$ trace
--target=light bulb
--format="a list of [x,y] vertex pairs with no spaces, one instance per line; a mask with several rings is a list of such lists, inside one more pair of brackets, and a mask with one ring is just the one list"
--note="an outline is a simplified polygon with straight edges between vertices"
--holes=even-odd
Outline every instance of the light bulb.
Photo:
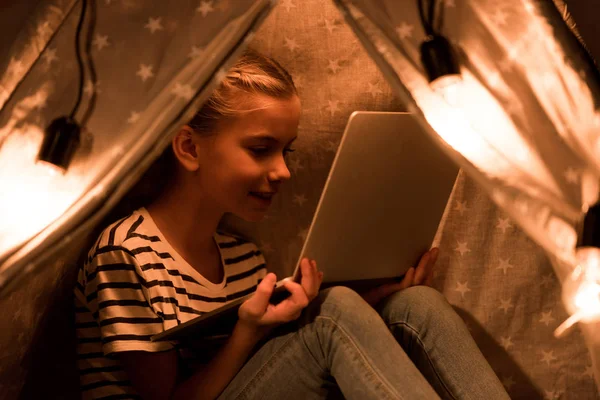
[[431,88],[438,94],[441,95],[448,104],[453,107],[457,107],[460,103],[460,87],[462,80],[461,75],[455,74],[441,76],[430,83]]
[[576,255],[578,264],[571,274],[565,281],[563,285],[563,301],[567,310],[572,315],[555,330],[555,336],[559,337],[565,333],[572,326],[578,322],[595,322],[600,321],[600,248],[588,246],[590,247],[581,247],[576,250]]

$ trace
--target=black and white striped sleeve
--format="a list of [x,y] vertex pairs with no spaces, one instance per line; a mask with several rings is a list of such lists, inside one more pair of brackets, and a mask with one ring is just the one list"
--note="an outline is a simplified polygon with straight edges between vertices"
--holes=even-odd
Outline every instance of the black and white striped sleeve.
[[126,351],[142,351],[155,352],[169,350],[175,347],[168,342],[152,342],[150,337],[164,330],[163,319],[154,310],[145,295],[143,288],[145,281],[139,264],[131,251],[123,247],[109,245],[98,248],[85,268],[85,272],[83,292],[87,306],[100,327],[102,346],[105,355]]

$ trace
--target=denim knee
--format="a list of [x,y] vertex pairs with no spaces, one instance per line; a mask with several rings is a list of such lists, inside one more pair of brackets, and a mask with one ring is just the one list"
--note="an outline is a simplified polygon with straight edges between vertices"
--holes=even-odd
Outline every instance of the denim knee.
[[319,298],[322,303],[327,303],[336,305],[345,309],[349,309],[363,306],[367,304],[359,294],[350,288],[343,286],[335,286],[324,290],[319,293]]
[[434,322],[458,322],[460,318],[445,298],[439,291],[427,286],[413,286],[393,294],[388,297],[378,306],[378,310],[383,319],[389,324],[400,323],[408,323],[416,327]]
[[351,289],[343,286],[335,286],[321,291],[316,299],[308,306],[306,316],[311,320],[318,316],[326,316],[335,320],[342,318],[360,318],[366,314],[376,313],[362,297],[358,293]]

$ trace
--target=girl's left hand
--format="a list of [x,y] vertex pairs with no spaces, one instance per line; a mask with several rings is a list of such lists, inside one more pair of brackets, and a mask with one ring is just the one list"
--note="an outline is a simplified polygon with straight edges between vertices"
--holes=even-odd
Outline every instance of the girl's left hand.
[[360,295],[372,306],[374,306],[382,300],[393,293],[407,288],[413,286],[422,285],[431,286],[433,278],[433,268],[438,257],[439,249],[437,248],[432,248],[423,255],[420,260],[416,269],[412,267],[406,272],[403,278],[400,282],[387,284],[368,290]]

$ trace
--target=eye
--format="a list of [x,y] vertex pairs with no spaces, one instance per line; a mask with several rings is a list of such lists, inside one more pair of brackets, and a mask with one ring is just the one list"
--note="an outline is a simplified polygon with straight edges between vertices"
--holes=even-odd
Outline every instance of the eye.
[[287,148],[283,150],[283,153],[284,157],[286,156],[290,153],[294,152],[296,150],[291,148]]
[[255,147],[250,147],[249,149],[252,154],[256,156],[263,156],[267,154],[270,150],[269,147],[265,146],[253,146]]

